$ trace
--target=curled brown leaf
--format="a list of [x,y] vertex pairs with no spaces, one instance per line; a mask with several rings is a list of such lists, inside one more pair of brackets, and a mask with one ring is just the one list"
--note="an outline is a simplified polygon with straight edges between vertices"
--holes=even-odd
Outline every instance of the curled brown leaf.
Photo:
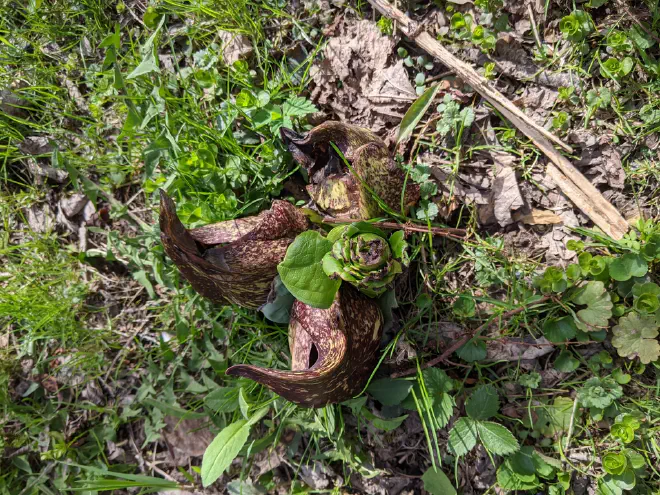
[[[405,209],[419,200],[419,189],[417,185],[405,179],[405,174],[391,157],[385,143],[375,134],[367,129],[334,121],[328,121],[303,134],[299,134],[287,128],[281,128],[281,136],[294,158],[308,172],[310,183],[307,190],[319,209],[337,218],[368,219],[379,216],[383,213],[374,195],[379,197],[389,208],[398,212],[401,207],[402,194]],[[351,166],[352,172],[333,148],[331,142],[337,146]]]
[[293,305],[289,329],[289,341],[292,357],[292,371],[273,370],[245,364],[232,366],[226,371],[227,375],[245,377],[258,382],[290,401],[305,407],[320,407],[349,399],[360,393],[374,368],[384,323],[383,315],[376,301],[366,297],[350,286],[344,284],[338,293],[331,307],[327,309],[316,309],[297,301]]
[[287,248],[296,235],[308,229],[308,221],[300,211],[288,202],[275,200],[270,209],[252,217],[221,222],[190,230],[184,227],[177,215],[174,203],[161,189],[161,201],[160,220],[161,238],[165,251],[196,291],[210,300],[221,303],[232,303],[255,309],[266,303],[273,279],[277,274],[276,266],[284,258]]

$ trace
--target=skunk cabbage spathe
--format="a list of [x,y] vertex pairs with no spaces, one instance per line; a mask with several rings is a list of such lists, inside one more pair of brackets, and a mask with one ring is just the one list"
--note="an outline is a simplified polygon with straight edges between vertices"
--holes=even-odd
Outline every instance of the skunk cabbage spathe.
[[277,264],[281,262],[289,245],[297,235],[308,228],[308,220],[297,208],[285,201],[273,201],[271,208],[255,216],[234,220],[225,221],[189,230],[184,227],[177,215],[174,203],[165,192],[161,190],[160,228],[162,241],[165,251],[197,292],[212,301],[226,304],[232,303],[249,308],[257,309],[267,302],[273,280],[277,274]]
[[351,286],[345,285],[339,290],[331,307],[327,309],[317,309],[297,301],[293,305],[289,327],[289,342],[292,358],[292,371],[283,371],[242,364],[232,366],[226,371],[227,375],[246,377],[262,384],[293,403],[306,407],[320,407],[350,399],[361,392],[375,366],[384,323],[383,315],[376,301],[361,294]]
[[[379,197],[386,206],[397,212],[401,210],[402,194],[404,210],[419,200],[419,186],[405,179],[405,174],[391,157],[386,144],[370,130],[356,126],[334,121],[328,121],[303,134],[299,134],[290,129],[284,127],[280,129],[281,137],[294,158],[305,170],[310,178],[307,190],[317,207],[322,211],[338,219],[361,219],[366,220],[381,215],[383,210],[374,196]],[[334,149],[331,143],[337,146],[344,158]],[[343,158],[349,163],[349,168]]]

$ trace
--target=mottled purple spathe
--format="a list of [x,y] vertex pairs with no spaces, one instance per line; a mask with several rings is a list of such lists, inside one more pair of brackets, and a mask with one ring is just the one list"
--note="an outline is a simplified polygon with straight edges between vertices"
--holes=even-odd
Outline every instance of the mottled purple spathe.
[[[226,375],[246,377],[264,385],[279,395],[294,403],[306,407],[318,407],[347,400],[360,394],[375,366],[384,323],[383,315],[376,301],[361,294],[348,284],[343,284],[332,306],[327,309],[317,309],[296,301],[292,309],[289,331],[289,339],[292,356],[292,371],[273,370],[244,364],[232,366],[226,371]],[[316,346],[317,360],[309,367],[309,362],[312,346]]]
[[221,222],[190,230],[186,229],[178,218],[173,201],[161,190],[161,203],[160,220],[161,238],[165,251],[197,292],[210,300],[225,304],[230,303],[256,309],[266,303],[273,279],[277,274],[276,267],[283,259],[289,245],[297,235],[308,228],[308,220],[297,208],[285,201],[273,201],[271,209],[263,212],[257,216]]

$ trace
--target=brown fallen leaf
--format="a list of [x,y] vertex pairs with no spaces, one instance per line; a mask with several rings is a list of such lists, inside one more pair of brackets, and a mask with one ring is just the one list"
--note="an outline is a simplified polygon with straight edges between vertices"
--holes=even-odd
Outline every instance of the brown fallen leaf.
[[[311,98],[319,104],[331,108],[340,120],[369,128],[375,132],[379,132],[385,129],[387,124],[394,125],[398,124],[407,108],[417,97],[402,60],[394,61],[392,55],[395,51],[396,39],[383,35],[375,23],[368,20],[345,19],[336,26],[335,33],[326,46],[323,59],[312,67],[310,74],[315,85],[312,89]],[[340,87],[336,81],[342,81]]]
[[529,225],[545,225],[558,224],[562,223],[562,219],[556,214],[548,210],[532,209],[531,212],[524,214],[521,212],[514,213],[513,218],[516,222],[522,222]]

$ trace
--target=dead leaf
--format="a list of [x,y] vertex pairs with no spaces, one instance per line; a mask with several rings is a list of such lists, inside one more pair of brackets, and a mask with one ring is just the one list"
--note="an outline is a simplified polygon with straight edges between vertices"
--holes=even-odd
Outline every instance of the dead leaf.
[[27,209],[27,218],[28,224],[31,230],[36,233],[44,233],[52,231],[55,224],[55,220],[52,212],[47,204],[42,205],[34,204]]
[[521,338],[508,338],[503,341],[488,342],[487,355],[486,359],[490,361],[508,361],[529,360],[544,356],[554,351],[554,345],[548,345],[550,342],[543,337],[536,339],[529,337]]
[[71,195],[61,198],[59,204],[63,214],[68,218],[72,218],[82,211],[85,206],[89,200],[84,194],[79,193],[75,193]]
[[490,153],[496,165],[491,191],[490,203],[492,206],[493,215],[498,224],[503,227],[514,223],[511,212],[525,205],[519,189],[514,169],[510,166],[515,161],[515,157],[507,153],[496,151]]
[[191,457],[197,457],[202,456],[208,446],[214,438],[214,436],[208,427],[208,420],[204,419],[182,419],[171,416],[166,416],[164,420],[166,425],[162,432],[163,437],[171,448],[170,452],[174,453],[174,460],[175,465],[186,465]]
[[226,65],[231,65],[235,62],[250,55],[253,51],[253,47],[249,40],[246,36],[221,30],[216,33],[222,43],[222,57]]
[[615,189],[624,189],[626,174],[623,168],[620,155],[618,151],[610,145],[606,145],[583,149],[581,157],[579,161],[575,162],[589,180],[595,185],[602,184],[606,184]]
[[401,60],[391,62],[395,46],[394,38],[384,36],[373,22],[366,20],[343,19],[336,27],[334,37],[330,39],[324,51],[324,59],[313,66],[310,72],[315,85],[311,95],[314,101],[321,105],[330,107],[342,121],[369,128],[375,132],[383,131],[387,124],[398,124],[407,108],[417,97]]
[[558,224],[562,223],[561,217],[551,211],[547,210],[532,209],[531,212],[525,214],[516,212],[513,216],[514,220],[522,222],[529,225],[541,225]]
[[578,219],[567,200],[562,195],[562,201],[557,205],[558,209],[562,207],[567,208],[557,214],[562,220],[562,224],[554,225],[552,230],[541,237],[541,241],[539,246],[546,249],[545,256],[545,261],[550,264],[555,264],[561,266],[565,266],[576,257],[576,252],[567,250],[566,243],[570,240],[579,240],[579,237],[573,234],[569,229],[571,227],[577,227],[580,225]]
[[47,154],[52,152],[53,148],[48,137],[44,136],[27,136],[18,146],[19,150],[23,153],[29,155],[38,155]]
[[64,170],[54,168],[43,164],[31,157],[26,160],[28,169],[33,176],[36,183],[41,185],[44,181],[44,179],[49,179],[57,183],[64,183],[68,177],[68,173]]

